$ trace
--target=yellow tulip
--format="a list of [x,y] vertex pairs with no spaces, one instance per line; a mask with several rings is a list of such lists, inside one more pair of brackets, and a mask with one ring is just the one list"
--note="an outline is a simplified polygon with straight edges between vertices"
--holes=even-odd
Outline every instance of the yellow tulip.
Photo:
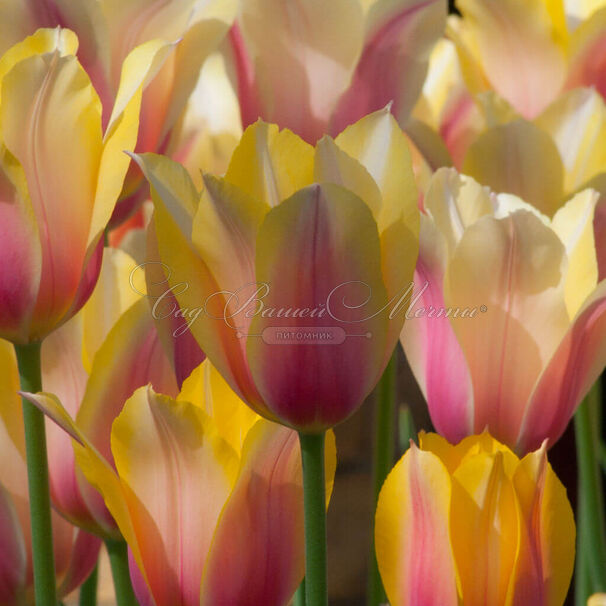
[[375,540],[378,565],[391,606],[561,606],[565,599],[574,567],[575,529],[573,513],[564,488],[548,463],[544,446],[520,459],[487,433],[471,436],[454,446],[438,435],[420,433],[420,447],[413,444],[390,473],[381,490],[376,515]]

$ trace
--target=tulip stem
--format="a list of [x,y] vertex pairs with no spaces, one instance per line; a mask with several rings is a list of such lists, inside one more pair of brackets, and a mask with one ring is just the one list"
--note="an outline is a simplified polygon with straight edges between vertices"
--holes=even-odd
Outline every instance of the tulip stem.
[[600,402],[600,385],[596,383],[578,409],[575,415],[575,432],[577,456],[579,491],[580,495],[582,527],[580,535],[581,541],[579,552],[584,552],[591,578],[593,592],[606,592],[606,528],[604,518],[604,503],[601,473],[598,458],[599,439],[597,419]]
[[304,578],[297,590],[293,599],[293,606],[306,606],[305,601],[305,580]]
[[[24,423],[30,511],[35,602],[37,606],[56,606],[55,570],[51,518],[48,468],[46,442],[45,421],[44,414],[28,401],[22,397],[22,406]],[[24,345],[14,345],[18,363],[21,391],[35,393],[42,390],[40,358],[41,342],[37,342]]]
[[304,512],[306,566],[305,587],[306,606],[328,606],[327,583],[327,572],[326,504],[324,459],[325,433],[317,434],[307,434],[299,433],[301,449],[303,473]]
[[88,577],[80,587],[79,596],[79,606],[96,606],[97,602],[98,576],[98,565],[97,563]]
[[[396,430],[395,425],[397,374],[397,359],[398,353],[396,348],[393,353],[387,366],[375,390],[376,398],[376,408],[373,466],[374,495],[373,508],[373,519],[381,488],[389,472],[394,464]],[[371,542],[370,564],[368,574],[368,606],[377,606],[388,601],[386,595],[379,572],[375,552],[374,537]]]
[[109,557],[116,599],[117,606],[137,606],[138,603],[134,594],[131,582],[129,569],[127,543],[122,540],[114,540],[106,539],[105,544]]

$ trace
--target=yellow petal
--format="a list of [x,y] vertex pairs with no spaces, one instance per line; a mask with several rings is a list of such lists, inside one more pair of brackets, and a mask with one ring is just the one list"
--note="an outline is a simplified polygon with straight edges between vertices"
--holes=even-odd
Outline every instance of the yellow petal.
[[[119,476],[124,489],[141,556],[140,567],[145,571],[149,587],[157,604],[171,603],[177,595],[185,603],[195,603],[199,599],[200,581],[217,520],[235,481],[238,467],[238,456],[218,434],[212,422],[201,409],[186,402],[178,402],[154,393],[148,386],[135,391],[112,428],[112,451]],[[153,533],[149,525],[153,519]]]
[[494,455],[479,454],[468,459],[455,471],[453,478],[451,536],[456,563],[460,578],[463,603],[467,606],[505,606],[517,554],[520,532],[516,496],[512,482],[505,472],[502,453],[498,452]]
[[564,167],[565,174],[564,187],[566,192],[575,191],[590,179],[602,172],[606,163],[606,106],[600,94],[593,89],[576,89],[561,96],[536,119],[535,124],[549,134],[557,145]]
[[552,223],[553,229],[565,245],[568,259],[565,287],[565,299],[569,316],[572,320],[583,303],[596,288],[598,279],[598,268],[595,248],[593,223],[595,206],[599,198],[599,194],[592,190],[586,190],[575,196],[555,214]]
[[313,148],[299,137],[287,129],[281,130],[274,124],[268,124],[259,120],[247,128],[233,154],[224,179],[236,185],[258,201],[273,207],[313,181]]
[[248,432],[259,418],[257,414],[241,400],[229,386],[220,374],[212,365],[209,360],[205,360],[184,382],[178,399],[188,401],[200,407],[213,419],[219,433],[232,448],[240,455],[244,441]]
[[103,261],[98,281],[92,295],[81,311],[83,326],[82,356],[85,369],[90,373],[93,358],[109,332],[122,314],[145,292],[144,285],[133,281],[137,279],[137,274],[133,273],[136,266],[135,261],[126,253],[119,249],[107,248],[104,251]]
[[565,600],[573,573],[575,556],[575,528],[574,515],[566,494],[566,489],[557,477],[547,461],[545,445],[542,448],[525,456],[518,466],[513,477],[514,484],[519,503],[522,521],[521,543],[515,573],[516,577],[511,606],[524,606],[530,594],[536,596],[535,602],[544,606],[560,606]]
[[558,150],[551,138],[544,132],[532,124],[521,120],[504,125],[497,126],[484,132],[470,147],[464,160],[463,171],[483,185],[487,185],[496,192],[505,192],[515,194],[536,207],[542,212],[550,216],[559,208],[563,195],[563,168]]
[[89,243],[94,241],[105,227],[110,218],[123,184],[130,161],[124,152],[133,150],[136,142],[139,128],[139,114],[143,89],[154,76],[175,46],[160,40],[152,40],[135,48],[126,58],[123,63],[120,84],[110,119],[106,129],[97,180],[94,212],[92,217],[89,235]]
[[[446,469],[434,454],[418,450],[414,443],[389,474],[381,490],[375,518],[375,547],[379,569],[388,598],[392,606],[413,606],[419,604],[430,606],[453,606],[458,605],[456,572],[450,537],[451,480]],[[455,526],[459,521],[454,518]]]

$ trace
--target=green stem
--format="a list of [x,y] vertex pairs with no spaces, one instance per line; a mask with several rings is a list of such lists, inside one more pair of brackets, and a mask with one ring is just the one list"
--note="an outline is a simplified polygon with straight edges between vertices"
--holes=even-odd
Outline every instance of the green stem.
[[575,574],[574,578],[575,584],[575,606],[586,606],[588,598],[591,594],[591,581],[589,572],[587,555],[583,547],[587,540],[587,535],[586,520],[587,514],[585,508],[584,497],[582,491],[578,490],[577,505],[577,555],[575,565]]
[[92,571],[89,576],[80,587],[79,596],[79,606],[96,606],[97,602],[98,574],[98,563]]
[[412,413],[409,407],[405,405],[400,406],[398,422],[399,428],[399,439],[400,453],[403,454],[407,451],[410,445],[410,440],[417,442],[417,431]]
[[604,521],[604,505],[602,481],[598,458],[598,447],[599,443],[598,428],[596,422],[600,398],[599,383],[596,383],[575,414],[575,431],[580,499],[582,506],[581,514],[584,519],[584,523],[579,552],[584,552],[592,582],[592,592],[606,592],[606,527]]
[[297,590],[293,599],[293,606],[306,606],[305,599],[305,578],[304,578]]
[[117,606],[137,606],[137,601],[132,587],[129,570],[127,545],[125,541],[118,541],[106,539],[105,543],[109,558],[114,585]]
[[[381,488],[394,463],[395,443],[395,418],[397,375],[397,350],[395,350],[375,390],[376,401],[375,434],[373,460],[374,503],[373,512],[375,510]],[[368,606],[376,606],[387,601],[377,564],[373,538],[371,540],[370,564],[368,574]]]
[[[55,570],[51,520],[45,424],[45,416],[27,400],[22,399],[23,414],[25,433],[31,527],[35,602],[37,606],[56,606]],[[40,359],[41,342],[24,345],[15,345],[22,391],[36,393],[42,390]]]
[[306,606],[328,606],[327,592],[326,525],[326,506],[324,456],[325,434],[307,434],[299,433],[301,448],[303,471],[306,570],[305,585]]

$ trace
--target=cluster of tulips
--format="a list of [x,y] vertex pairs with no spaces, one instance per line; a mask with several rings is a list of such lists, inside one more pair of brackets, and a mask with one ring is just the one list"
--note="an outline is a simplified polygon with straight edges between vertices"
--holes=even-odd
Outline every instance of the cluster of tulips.
[[[377,486],[369,606],[562,606],[574,575],[574,605],[606,605],[606,542],[599,377],[606,365],[606,6],[605,0],[458,0],[451,16],[444,0],[6,0],[0,6],[0,606],[53,606],[79,586],[81,606],[95,605],[95,568],[103,542],[110,556],[117,606],[327,606],[326,517],[338,462],[333,427],[352,416],[378,385],[376,453]],[[424,397],[435,433],[416,432],[396,463],[394,372],[400,343]],[[576,519],[566,489],[548,463],[549,451],[574,417],[578,472]]]

